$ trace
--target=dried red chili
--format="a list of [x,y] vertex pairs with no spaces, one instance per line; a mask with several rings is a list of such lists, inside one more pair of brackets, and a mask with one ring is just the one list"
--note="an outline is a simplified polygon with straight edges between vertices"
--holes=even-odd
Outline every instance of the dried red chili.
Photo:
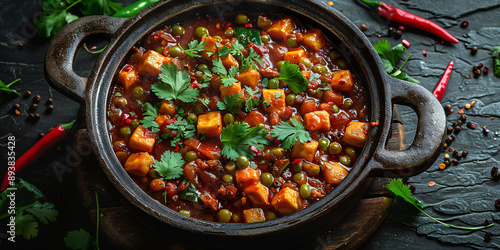
[[447,85],[451,74],[454,63],[454,61],[451,61],[448,65],[443,75],[438,83],[434,89],[432,93],[434,94],[439,101],[441,101],[443,97],[446,90]]
[[445,30],[441,27],[435,23],[429,20],[415,15],[404,11],[400,9],[380,1],[360,0],[364,3],[368,5],[371,9],[376,10],[379,15],[389,20],[397,22],[401,24],[420,29],[431,33],[439,37],[448,42],[453,43],[458,43],[458,40]]

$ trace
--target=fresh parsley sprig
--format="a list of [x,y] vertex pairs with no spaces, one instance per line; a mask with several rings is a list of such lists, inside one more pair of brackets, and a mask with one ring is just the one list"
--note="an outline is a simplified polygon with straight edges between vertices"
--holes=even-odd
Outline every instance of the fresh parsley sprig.
[[155,161],[153,167],[163,178],[168,179],[173,179],[178,178],[182,175],[183,171],[182,167],[185,163],[180,153],[171,151],[165,151],[161,156],[159,161]]
[[230,67],[229,71],[225,68],[220,58],[218,57],[217,57],[212,61],[214,66],[212,70],[221,77],[221,81],[224,86],[227,87],[237,82],[239,81],[235,78],[236,74],[237,76],[238,70],[236,67],[232,66]]
[[144,128],[151,129],[152,132],[156,133],[160,132],[159,125],[155,120],[158,114],[158,109],[156,109],[152,104],[145,102],[147,103],[143,103],[142,107],[143,111],[143,118],[141,121],[141,123]]
[[183,49],[181,45],[179,43],[178,46],[179,48],[188,55],[194,58],[197,57],[202,57],[199,55],[195,53],[205,50],[204,49],[205,44],[206,46],[206,41],[202,41],[201,43],[197,40],[195,39],[188,43],[188,49]]
[[254,97],[255,94],[259,92],[259,90],[252,90],[250,87],[246,86],[245,87],[245,88],[247,92],[250,96],[245,102],[246,110],[246,112],[249,112],[255,108],[255,106],[259,105],[261,102],[261,100],[257,98]]
[[299,66],[295,64],[289,64],[291,63],[287,60],[282,66],[280,70],[280,77],[276,78],[277,80],[281,80],[287,84],[290,89],[291,90],[296,94],[302,93],[303,92],[307,90],[308,86],[308,81],[302,74],[299,69]]
[[161,99],[169,100],[180,100],[184,102],[189,103],[194,102],[197,98],[199,94],[199,90],[189,87],[191,80],[190,76],[184,71],[179,71],[178,67],[175,64],[171,63],[162,65],[160,69],[161,73],[159,75],[161,82],[154,83],[151,87],[152,91]]
[[241,155],[245,156],[251,159],[254,158],[254,152],[250,150],[250,146],[255,146],[260,150],[264,150],[264,145],[268,145],[270,143],[266,137],[267,131],[261,126],[251,127],[245,122],[235,122],[230,124],[223,128],[221,133],[222,151],[222,155],[234,161]]
[[[175,147],[176,142],[180,147],[183,143],[178,143],[182,138],[188,138],[194,135],[196,128],[194,124],[189,122],[183,118],[179,116],[177,121],[170,125],[167,125],[166,128],[169,129],[176,130],[177,134],[171,141],[171,147]],[[166,137],[162,135],[162,139]],[[168,134],[165,135],[168,137]]]
[[303,143],[311,141],[311,137],[308,131],[306,131],[304,127],[300,122],[295,119],[291,119],[292,126],[288,123],[283,121],[279,124],[273,127],[271,131],[272,136],[277,138],[278,140],[282,141],[282,148],[286,150],[291,149],[294,145],[297,140]]
[[399,44],[395,46],[391,49],[390,44],[387,40],[382,40],[373,45],[375,49],[380,56],[387,73],[391,76],[400,79],[415,83],[420,83],[419,81],[409,76],[405,73],[401,71],[404,66],[412,54],[410,53],[402,65],[398,68],[396,66],[400,59],[403,53],[406,49],[403,44]]
[[6,95],[9,94],[13,93],[19,95],[20,95],[20,93],[13,89],[10,89],[11,86],[21,80],[21,78],[19,78],[7,84],[3,83],[0,79],[0,102],[1,104],[4,100]]
[[467,227],[457,226],[445,223],[440,221],[426,213],[423,209],[424,203],[421,201],[411,196],[412,193],[408,186],[404,185],[401,179],[389,179],[389,182],[386,187],[396,195],[402,198],[407,202],[411,204],[421,212],[428,217],[434,221],[441,224],[452,228],[470,230],[478,230],[486,228],[493,226],[493,223],[484,226],[478,227]]
[[239,114],[243,104],[244,100],[245,99],[241,99],[241,94],[235,94],[231,95],[227,95],[222,99],[224,100],[217,103],[217,107],[221,110],[226,110],[231,113],[235,114]]

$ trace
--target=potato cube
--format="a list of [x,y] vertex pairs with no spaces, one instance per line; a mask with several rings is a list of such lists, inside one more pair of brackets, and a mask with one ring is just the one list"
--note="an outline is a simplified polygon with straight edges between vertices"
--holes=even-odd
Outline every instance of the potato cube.
[[287,215],[293,213],[297,211],[299,207],[299,201],[300,197],[299,193],[295,190],[288,187],[286,187],[282,189],[275,195],[274,196],[272,200],[272,206],[282,215]]
[[330,124],[329,113],[326,111],[322,110],[320,111],[316,111],[305,114],[304,121],[305,119],[305,129],[309,131],[329,131],[330,129]]
[[326,42],[324,37],[322,33],[319,29],[313,29],[303,34],[303,36],[304,40],[302,42],[303,44],[316,51],[321,49],[325,47],[326,46]]
[[217,50],[216,44],[217,42],[215,38],[204,36],[201,38],[201,42],[206,41],[206,46],[205,44],[204,49],[201,53],[201,57],[205,60],[210,61],[215,58],[214,55],[215,55]]
[[333,90],[326,90],[328,91],[324,91],[323,98],[324,101],[327,102],[332,103],[338,106],[341,106],[343,103],[343,96],[335,91]]
[[244,189],[244,191],[251,201],[256,205],[262,206],[263,205],[268,205],[269,201],[268,199],[268,195],[269,193],[267,188],[263,184],[259,182],[260,183],[253,184]]
[[169,103],[167,100],[163,100],[159,110],[159,113],[162,114],[167,115],[167,114],[173,117],[176,113],[175,107],[174,105]]
[[343,70],[339,71],[334,71],[330,81],[330,85],[332,89],[342,91],[351,91],[353,86],[353,83],[352,76],[349,70]]
[[154,161],[150,155],[146,152],[142,152],[140,153],[134,153],[129,156],[126,161],[124,165],[124,168],[127,173],[140,177],[145,177],[148,173],[150,168],[154,163]]
[[155,139],[155,134],[151,132],[146,130],[142,125],[139,125],[135,130],[132,135],[129,141],[129,146],[133,149],[140,151],[143,151],[152,152],[155,143],[156,137]]
[[165,57],[159,53],[153,50],[150,50],[143,55],[138,67],[138,71],[140,75],[144,75],[155,76],[159,74],[161,66],[164,64]]
[[285,93],[283,89],[263,89],[262,91],[264,103],[263,101],[263,109],[268,112],[271,113],[271,112],[275,112],[279,115],[283,114],[285,110],[286,106],[285,99]]
[[221,61],[225,68],[228,69],[232,67],[233,65],[236,68],[240,67],[239,66],[238,62],[236,60],[233,56],[232,54],[228,54],[227,56],[223,57],[221,57]]
[[287,59],[290,63],[291,64],[299,64],[300,59],[307,56],[303,48],[295,48],[297,49],[292,49],[287,52],[286,51],[283,55],[283,57],[286,62]]
[[332,162],[324,162],[323,164],[322,173],[326,183],[336,185],[340,184],[341,181],[347,176],[348,172],[340,163]]
[[222,84],[219,86],[219,88],[221,92],[221,97],[226,97],[224,96],[229,95],[240,94],[242,98],[243,96],[244,98],[243,92],[241,86],[241,82],[237,82],[233,84],[228,86],[227,87]]
[[137,72],[134,70],[130,70],[132,71],[121,71],[119,75],[119,78],[120,82],[126,90],[129,90],[132,86],[136,84],[138,79]]
[[259,183],[260,179],[260,174],[259,170],[251,168],[252,167],[246,167],[248,168],[241,169],[236,172],[235,177],[237,183],[240,187],[244,189],[244,188],[254,184]]
[[200,115],[198,118],[197,130],[199,134],[204,134],[207,136],[212,137],[216,137],[220,135],[221,134],[222,126],[222,122],[221,115],[219,111],[213,111],[206,114]]
[[291,156],[295,158],[303,158],[310,162],[314,161],[313,160],[319,145],[318,141],[312,140],[311,142],[301,143],[300,141],[296,141],[292,149],[292,151]]
[[273,39],[280,40],[286,40],[288,35],[291,34],[294,29],[294,25],[293,21],[289,18],[283,18],[285,19],[281,19],[274,22],[273,23],[270,28],[266,31]]
[[261,222],[266,220],[265,217],[263,210],[260,208],[250,208],[252,209],[247,209],[243,211],[244,222],[248,223]]
[[347,126],[344,134],[343,141],[347,143],[352,146],[359,147],[363,147],[368,137],[368,123],[358,122],[350,122]]
[[155,122],[161,127],[166,120],[169,119],[169,116],[165,115],[157,115],[156,119],[155,117]]
[[253,66],[250,66],[247,70],[238,74],[235,78],[240,81],[243,85],[248,86],[252,88],[257,87],[258,84],[260,80],[260,73],[256,70],[251,67]]

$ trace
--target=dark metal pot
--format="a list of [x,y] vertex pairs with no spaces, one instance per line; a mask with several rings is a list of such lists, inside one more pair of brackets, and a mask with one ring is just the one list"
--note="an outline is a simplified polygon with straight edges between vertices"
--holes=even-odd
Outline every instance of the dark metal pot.
[[[174,0],[160,2],[143,11],[136,16],[128,19],[99,16],[84,17],[72,22],[63,28],[53,40],[46,55],[45,68],[50,83],[59,91],[86,105],[86,124],[93,148],[102,167],[109,179],[130,202],[157,219],[163,226],[173,229],[171,233],[186,232],[202,237],[221,238],[214,242],[230,244],[245,241],[248,247],[258,239],[271,239],[282,244],[278,239],[286,239],[290,243],[304,236],[304,231],[321,232],[340,219],[339,205],[348,198],[359,196],[360,188],[368,176],[412,176],[425,170],[435,161],[441,150],[445,133],[445,117],[441,105],[431,93],[419,85],[396,79],[388,76],[377,54],[369,41],[359,29],[338,11],[311,0],[280,0],[264,1],[260,0],[240,1],[221,1],[199,0],[195,1]],[[325,197],[303,210],[275,220],[250,224],[226,224],[203,221],[181,215],[155,201],[134,183],[115,156],[108,130],[110,126],[106,113],[107,104],[112,88],[112,84],[132,47],[150,32],[163,23],[171,23],[194,17],[194,13],[198,12],[215,15],[236,11],[274,13],[284,13],[299,17],[305,23],[322,29],[325,35],[335,44],[353,67],[359,71],[354,73],[365,83],[369,92],[370,120],[379,122],[379,126],[372,126],[369,132],[369,138],[358,160],[344,181]],[[409,106],[414,109],[418,117],[418,124],[415,138],[410,147],[403,151],[388,151],[385,146],[390,130],[393,104],[401,104]],[[105,51],[101,54],[88,78],[77,76],[73,70],[73,62],[76,52],[81,45],[83,39],[93,34],[103,34],[109,35],[110,43]]]

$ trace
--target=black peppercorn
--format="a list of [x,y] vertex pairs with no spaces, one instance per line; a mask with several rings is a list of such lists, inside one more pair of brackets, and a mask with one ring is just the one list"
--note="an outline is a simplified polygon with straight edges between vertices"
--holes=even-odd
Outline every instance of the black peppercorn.
[[389,27],[388,31],[388,35],[390,36],[394,36],[394,28],[393,27]]
[[457,125],[461,126],[463,124],[462,120],[459,120],[455,123],[457,123]]
[[500,199],[497,199],[495,202],[495,208],[500,209]]
[[474,46],[471,51],[471,54],[474,55],[477,53],[478,49],[476,46]]
[[24,98],[29,98],[31,95],[31,91],[26,91],[24,95]]
[[458,154],[458,151],[456,150],[454,150],[452,154],[454,157]]
[[463,152],[462,150],[462,157],[466,158],[468,154],[468,151],[464,150]]
[[38,103],[41,99],[40,95],[36,95],[33,99],[33,103]]
[[461,130],[461,127],[460,126],[456,126],[454,132],[454,134],[458,134]]
[[447,137],[445,141],[446,144],[451,145],[452,141],[452,138],[451,137]]
[[460,25],[461,28],[467,28],[469,24],[469,22],[465,20],[463,21],[462,22]]
[[463,114],[461,114],[459,118],[461,120],[459,121],[465,122],[467,118],[467,115]]
[[458,165],[459,163],[460,162],[456,159],[453,159],[452,162],[453,165]]
[[448,105],[445,105],[444,109],[447,111],[451,110],[452,108],[450,104],[446,104]]
[[45,111],[46,114],[49,114],[53,111],[54,107],[53,105],[48,105],[48,106]]
[[451,134],[453,131],[453,126],[452,128],[451,126],[447,128],[447,134]]
[[494,235],[490,232],[486,232],[484,237],[484,241],[486,242],[490,242],[493,236]]
[[35,103],[33,104],[28,108],[28,112],[32,112],[37,110],[38,106],[39,105]]
[[481,75],[481,70],[480,69],[476,69],[475,71],[474,69],[474,74],[477,76]]
[[444,160],[443,162],[447,167],[450,166],[451,163],[449,159]]
[[399,30],[395,30],[394,33],[394,37],[397,39],[401,37],[402,35],[402,31],[398,29]]
[[40,118],[40,114],[36,113],[37,114],[34,114],[35,121],[38,121]]
[[480,70],[483,66],[482,62],[481,64],[480,62],[478,66],[479,68]]
[[459,153],[454,156],[456,158],[454,159],[460,160],[462,157],[463,156]]
[[20,108],[20,104],[14,104],[12,108],[12,110],[19,110]]
[[490,68],[488,67],[484,67],[483,72],[485,74],[487,74],[490,70]]
[[53,100],[52,98],[48,98],[47,102],[46,100],[46,105],[48,105],[52,104]]

